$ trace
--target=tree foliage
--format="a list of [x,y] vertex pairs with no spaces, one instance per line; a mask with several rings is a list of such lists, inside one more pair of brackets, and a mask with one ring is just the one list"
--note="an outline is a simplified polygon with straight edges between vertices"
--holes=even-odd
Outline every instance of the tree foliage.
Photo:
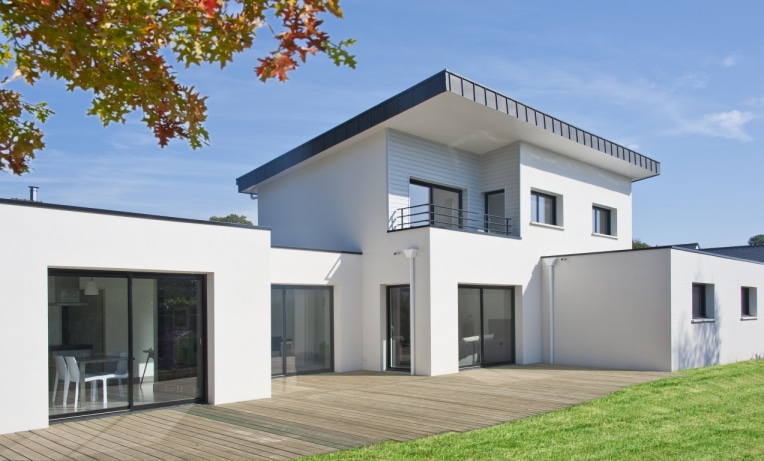
[[764,234],[760,234],[753,236],[748,240],[748,244],[752,246],[757,245],[764,245]]
[[179,63],[187,67],[204,63],[218,63],[222,68],[239,53],[251,47],[259,30],[270,31],[275,39],[274,50],[260,58],[254,70],[260,80],[277,79],[281,81],[311,54],[324,53],[337,65],[355,66],[355,59],[347,50],[353,39],[334,43],[321,27],[325,16],[343,17],[338,0],[0,0],[0,66],[13,70],[0,83],[0,168],[18,175],[28,171],[29,161],[44,145],[42,132],[36,122],[44,123],[51,112],[44,102],[35,104],[25,101],[20,92],[6,88],[11,80],[22,78],[31,85],[46,77],[64,80],[69,91],[79,89],[92,92],[93,100],[87,114],[99,116],[104,125],[123,121],[130,112],[142,112],[142,120],[163,147],[173,138],[186,140],[192,148],[199,148],[210,139],[203,125],[207,115],[206,99],[192,87],[178,82],[172,64]]
[[638,239],[633,239],[632,246],[633,249],[640,249],[649,248],[652,246]]
[[220,217],[214,216],[210,217],[209,221],[219,222],[239,224],[253,225],[254,224],[243,215],[233,214],[233,213],[224,217]]

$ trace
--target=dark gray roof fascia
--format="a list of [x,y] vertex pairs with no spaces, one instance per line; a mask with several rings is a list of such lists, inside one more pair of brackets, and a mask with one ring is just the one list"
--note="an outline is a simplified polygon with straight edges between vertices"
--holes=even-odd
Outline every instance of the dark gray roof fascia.
[[764,245],[747,245],[743,246],[722,247],[710,248],[706,248],[700,249],[700,251],[720,255],[753,261],[764,262]]
[[660,174],[660,163],[650,158],[562,121],[447,70],[444,70],[368,110],[236,179],[239,192],[243,192],[252,187],[312,157],[421,103],[444,92],[454,93],[472,101],[531,124],[572,141],[638,166],[656,175]]
[[43,202],[14,199],[0,199],[0,204],[41,208],[64,211],[96,214],[132,218],[176,222],[194,224],[212,225],[216,226],[235,227],[260,230],[271,230],[270,228],[243,224],[218,222],[184,218],[163,216],[111,210],[99,209],[47,203]]

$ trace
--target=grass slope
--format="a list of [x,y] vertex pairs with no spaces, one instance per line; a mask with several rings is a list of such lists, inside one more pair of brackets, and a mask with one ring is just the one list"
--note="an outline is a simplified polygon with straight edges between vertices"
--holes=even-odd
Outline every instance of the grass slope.
[[575,407],[466,433],[447,433],[404,443],[388,442],[357,449],[306,458],[312,460],[365,460],[388,459],[439,460],[532,459],[542,460],[681,459],[693,460],[748,459],[764,459],[764,359],[686,371],[676,377],[623,389],[609,396]]

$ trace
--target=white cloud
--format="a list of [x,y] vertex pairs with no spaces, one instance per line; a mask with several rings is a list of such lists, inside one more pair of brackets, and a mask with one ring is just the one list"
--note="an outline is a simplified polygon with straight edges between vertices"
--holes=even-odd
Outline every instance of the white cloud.
[[732,55],[727,57],[722,61],[723,66],[726,67],[731,67],[737,64],[738,56]]
[[707,114],[699,120],[694,121],[690,120],[686,120],[683,127],[679,131],[686,133],[695,133],[715,137],[719,137],[744,141],[751,141],[752,139],[744,130],[746,124],[754,118],[754,114],[749,112],[743,112],[736,110]]

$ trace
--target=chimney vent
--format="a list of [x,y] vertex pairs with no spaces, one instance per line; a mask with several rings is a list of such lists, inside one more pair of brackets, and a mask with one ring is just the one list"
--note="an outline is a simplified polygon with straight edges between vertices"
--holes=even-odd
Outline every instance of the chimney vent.
[[29,186],[29,191],[30,189],[29,196],[29,200],[33,202],[37,202],[37,194],[39,187],[35,186]]

